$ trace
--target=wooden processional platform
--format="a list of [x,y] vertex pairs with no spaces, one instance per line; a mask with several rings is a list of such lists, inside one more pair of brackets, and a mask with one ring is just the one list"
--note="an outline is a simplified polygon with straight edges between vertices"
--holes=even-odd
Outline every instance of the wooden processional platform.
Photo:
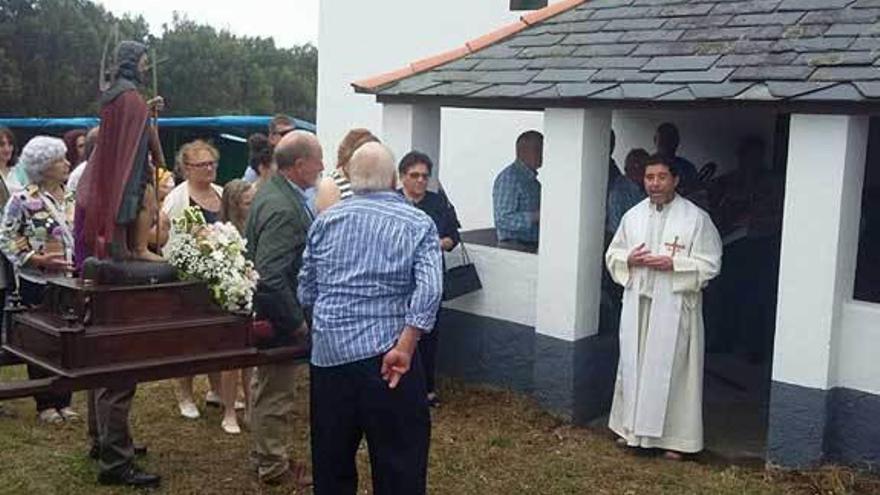
[[212,301],[208,288],[202,283],[177,282],[142,285],[104,285],[87,283],[79,279],[58,279],[49,282],[43,304],[36,308],[26,308],[14,305],[7,307],[7,322],[0,365],[27,362],[51,372],[54,376],[44,379],[0,382],[0,400],[25,397],[44,391],[71,391],[137,383],[285,361],[304,360],[309,354],[308,343],[270,349],[257,349],[252,333],[252,318],[227,313]]

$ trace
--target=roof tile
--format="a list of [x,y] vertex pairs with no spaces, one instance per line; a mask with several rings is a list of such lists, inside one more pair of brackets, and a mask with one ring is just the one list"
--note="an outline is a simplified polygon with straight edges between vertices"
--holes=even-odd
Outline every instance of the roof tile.
[[795,98],[796,100],[817,101],[858,101],[864,99],[861,93],[850,83],[836,85],[823,90],[810,93]]
[[725,25],[732,19],[733,15],[710,15],[708,16],[698,16],[676,17],[666,19],[664,26],[665,29],[689,29],[704,28],[708,26],[721,26]]
[[533,93],[539,92],[549,88],[553,85],[547,84],[536,84],[532,83],[523,85],[519,84],[498,84],[490,86],[473,94],[472,97],[523,97]]
[[817,52],[801,54],[794,62],[796,64],[802,64],[814,66],[860,65],[870,65],[874,63],[880,55],[876,52],[867,51],[861,52],[839,52]]
[[438,71],[431,76],[433,80],[441,82],[464,81],[476,81],[481,73],[469,71]]
[[759,27],[750,26],[746,27],[699,28],[686,31],[681,39],[684,41],[711,41],[728,40],[751,39],[777,38],[781,37],[783,30],[782,26],[763,26]]
[[[801,21],[802,24],[810,24],[817,23],[821,24],[844,23],[871,23],[880,19],[880,9],[848,9],[846,10],[839,10],[817,11],[809,12]],[[876,0],[878,8],[880,6],[880,0]]]
[[521,59],[487,59],[480,62],[473,70],[480,71],[506,71],[522,69],[527,65],[528,61]]
[[598,72],[594,69],[576,70],[578,69],[547,69],[541,72],[532,80],[535,82],[585,82],[589,80],[589,78]]
[[525,58],[529,59],[543,57],[563,57],[571,55],[577,47],[576,46],[554,45],[555,46],[537,47],[529,47],[525,48],[518,54],[517,58]]
[[535,36],[523,35],[518,36],[507,42],[507,46],[514,47],[541,46],[549,46],[557,44],[567,36],[559,34],[550,34],[549,33]]
[[624,32],[619,41],[627,43],[632,42],[642,43],[651,42],[669,42],[678,40],[685,31],[683,30],[659,30],[633,31]]
[[658,75],[655,73],[643,72],[633,69],[603,69],[594,75],[591,80],[597,82],[650,82]]
[[661,73],[654,82],[675,83],[689,83],[710,82],[719,83],[725,81],[735,69],[729,68],[715,68],[704,71],[689,71],[667,72]]
[[880,0],[857,0],[853,5],[853,9],[858,9],[876,7],[880,7]]
[[634,19],[616,19],[608,22],[602,29],[608,31],[631,30],[657,29],[665,24],[666,20],[659,18],[638,18]]
[[610,21],[601,20],[599,21],[588,21],[570,22],[551,24],[545,23],[546,32],[550,33],[563,34],[590,32],[594,32],[602,30]]
[[492,59],[503,59],[515,57],[522,49],[519,47],[514,48],[503,44],[499,44],[481,50],[471,54],[468,58],[477,58],[481,59],[485,58]]
[[446,64],[442,66],[435,69],[439,71],[449,70],[453,71],[460,70],[464,70],[466,71],[472,69],[481,62],[477,60],[470,58],[463,58]]
[[561,43],[565,45],[583,45],[606,44],[610,44],[618,42],[624,33],[620,31],[614,32],[602,32],[584,33],[570,34],[563,39]]
[[588,59],[584,58],[563,57],[561,58],[539,58],[530,60],[526,68],[529,69],[567,69],[582,68]]
[[752,86],[752,83],[697,83],[687,85],[696,97],[702,99],[710,99],[731,98],[740,94]]
[[880,34],[880,23],[873,23],[871,24],[865,23],[859,24],[833,24],[824,34],[824,36],[875,36]]
[[559,83],[556,87],[560,94],[563,98],[576,97],[587,97],[599,92],[604,91],[618,85],[615,83]]
[[774,11],[781,2],[781,0],[755,0],[744,2],[719,2],[712,11],[713,14],[738,14],[761,13],[766,13]]
[[815,69],[808,66],[797,66],[785,65],[783,66],[748,66],[738,68],[731,76],[731,81],[755,81],[778,80],[806,80]]
[[589,57],[584,59],[581,66],[585,68],[642,68],[650,60],[648,57],[624,56],[619,56],[617,57]]
[[644,71],[669,71],[692,70],[705,70],[711,67],[720,57],[715,55],[713,56],[680,56],[658,57],[653,58],[649,63],[641,68]]
[[831,10],[844,7],[854,0],[783,0],[777,10],[782,11],[796,11],[819,10]]
[[663,101],[692,101],[697,99],[693,92],[687,87],[682,87],[675,91],[661,96],[656,99]]
[[789,25],[797,22],[805,14],[802,12],[795,12],[795,13],[755,14],[744,14],[735,16],[728,24],[730,26],[746,26],[769,25]]
[[619,7],[615,8],[610,8],[595,11],[590,18],[592,20],[639,18],[648,18],[658,16],[661,9],[657,7]]
[[840,67],[823,67],[816,70],[811,79],[817,81],[845,81],[868,80],[880,80],[880,67],[855,67],[844,66]]
[[533,71],[516,70],[512,71],[491,71],[481,73],[478,77],[477,82],[483,83],[502,84],[523,84],[532,80],[538,73],[538,71]]
[[803,52],[820,51],[843,50],[853,44],[854,38],[831,38],[817,37],[815,38],[783,39],[778,41],[773,45],[772,50],[776,52],[790,51]]
[[563,0],[549,5],[545,8],[540,9],[521,16],[522,21],[529,25],[534,25],[569,10],[578,5],[582,4],[585,0]]
[[783,38],[808,38],[822,36],[827,31],[829,26],[824,24],[799,24],[786,27],[783,32]]
[[616,86],[609,89],[595,94],[590,97],[591,99],[606,100],[624,100],[623,90],[620,86]]
[[675,84],[631,83],[625,83],[620,85],[624,97],[628,99],[654,99],[682,88],[683,86]]
[[797,96],[827,88],[834,84],[825,82],[804,82],[782,81],[768,81],[766,85],[770,93],[775,96],[781,98],[787,98]]
[[849,46],[849,50],[855,51],[870,50],[880,50],[880,37],[859,37]]
[[658,14],[661,17],[693,16],[697,16],[709,14],[714,5],[710,4],[689,4],[685,5],[679,5],[662,8]]
[[485,88],[490,86],[490,84],[466,82],[451,82],[420,91],[416,94],[428,94],[436,96],[467,96]]
[[766,53],[750,54],[732,54],[726,55],[719,60],[717,64],[718,67],[743,66],[762,65],[783,65],[793,62],[798,55],[792,52],[786,52],[782,53],[776,53],[770,54]]
[[611,45],[585,46],[578,47],[572,55],[578,57],[605,56],[622,56],[631,54],[638,46],[637,44],[628,44],[619,43]]
[[880,82],[862,81],[858,81],[853,83],[856,88],[862,93],[862,95],[868,98],[880,98]]

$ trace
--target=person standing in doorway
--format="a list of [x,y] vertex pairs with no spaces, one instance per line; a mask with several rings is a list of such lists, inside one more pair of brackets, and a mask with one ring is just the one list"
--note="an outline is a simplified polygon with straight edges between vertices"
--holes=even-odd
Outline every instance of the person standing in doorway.
[[720,237],[708,214],[675,192],[680,180],[679,172],[666,156],[655,155],[647,161],[645,171],[645,187],[649,197],[634,207],[625,214],[606,253],[606,265],[614,281],[625,288],[620,323],[620,356],[609,426],[620,437],[619,442],[632,447],[664,449],[668,459],[680,460],[683,453],[696,453],[703,449],[702,390],[704,347],[704,331],[702,313],[702,288],[720,272],[722,249]]
[[495,225],[499,246],[532,251],[536,251],[538,246],[541,196],[541,183],[536,179],[543,162],[543,134],[533,130],[522,133],[516,141],[516,160],[498,174],[493,185],[493,204]]

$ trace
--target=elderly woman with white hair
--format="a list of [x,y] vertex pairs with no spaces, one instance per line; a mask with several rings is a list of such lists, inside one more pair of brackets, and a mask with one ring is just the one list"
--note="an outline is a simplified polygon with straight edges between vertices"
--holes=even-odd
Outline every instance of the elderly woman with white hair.
[[[66,195],[65,184],[69,174],[70,165],[65,157],[67,150],[62,139],[38,135],[24,146],[17,165],[26,172],[30,184],[12,195],[5,209],[0,230],[0,249],[15,267],[19,280],[19,291],[23,304],[36,305],[41,302],[48,279],[70,275],[73,269],[72,261],[73,245],[72,222],[73,200]],[[78,421],[81,417],[70,408],[72,394],[35,394],[39,419],[44,422],[57,424],[66,421]],[[28,365],[29,378],[40,378],[49,376],[43,369]]]

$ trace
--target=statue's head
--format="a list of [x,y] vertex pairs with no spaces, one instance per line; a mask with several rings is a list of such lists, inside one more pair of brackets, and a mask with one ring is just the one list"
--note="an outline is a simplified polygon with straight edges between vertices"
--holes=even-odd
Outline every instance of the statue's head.
[[116,50],[117,69],[116,78],[124,78],[139,83],[143,83],[148,66],[147,47],[143,44],[135,41],[127,40],[119,43]]

